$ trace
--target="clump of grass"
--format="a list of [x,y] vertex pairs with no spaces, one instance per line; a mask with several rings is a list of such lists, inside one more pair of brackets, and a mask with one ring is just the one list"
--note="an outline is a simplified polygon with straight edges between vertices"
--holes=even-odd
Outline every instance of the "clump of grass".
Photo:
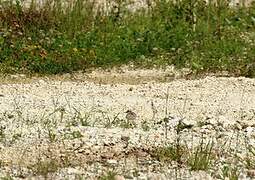
[[17,133],[13,135],[12,134],[12,138],[11,143],[13,143],[19,140],[22,136],[22,134],[21,133]]
[[183,146],[178,146],[172,145],[174,146],[169,145],[171,146],[161,147],[157,148],[151,152],[151,156],[156,159],[163,162],[168,162],[175,161],[179,163],[180,166],[184,161],[185,161],[183,155],[186,155],[187,151],[187,149]]
[[116,3],[117,11],[112,9],[107,12],[96,10],[96,4],[83,0],[75,0],[72,4],[64,5],[60,0],[50,0],[40,6],[33,1],[29,8],[24,8],[20,0],[14,1],[0,2],[1,7],[0,16],[0,57],[1,61],[0,72],[11,73],[19,72],[28,73],[41,73],[52,74],[70,72],[78,70],[85,70],[91,67],[108,67],[125,64],[132,62],[137,66],[148,67],[154,65],[163,66],[172,64],[179,68],[187,67],[192,69],[194,73],[204,72],[227,71],[239,75],[254,76],[254,61],[255,53],[254,49],[255,43],[253,39],[249,37],[255,25],[254,19],[255,15],[254,6],[243,8],[230,8],[224,0],[218,6],[212,3],[206,4],[202,0],[196,1],[186,0],[173,2],[156,0],[153,5],[149,5],[147,10],[141,9],[131,13],[126,7],[125,3]]
[[171,145],[164,147],[156,148],[156,149],[152,151],[151,156],[162,162],[169,162],[174,161],[178,163],[178,165],[185,165],[189,166],[192,171],[203,170],[208,170],[211,166],[213,162],[214,157],[212,151],[213,143],[211,142],[206,143],[206,144],[201,141],[201,142],[195,149],[195,151],[190,150],[185,146],[178,144],[180,145]]
[[50,142],[56,142],[57,140],[57,135],[52,129],[48,128],[48,137]]
[[145,120],[143,122],[142,120],[141,128],[145,131],[149,131],[150,130],[150,126],[148,122]]
[[191,169],[192,170],[196,171],[197,170],[208,170],[212,164],[212,160],[214,159],[212,151],[213,146],[213,142],[211,142],[203,143],[203,141],[202,139],[198,147],[196,147],[194,152],[191,153],[188,159],[188,164]]
[[118,127],[122,128],[127,129],[135,128],[136,126],[137,125],[133,123],[125,120],[126,119],[115,118],[117,119],[115,119],[111,122],[108,121],[105,125],[105,127],[109,128],[110,127]]
[[52,174],[58,171],[59,169],[67,167],[74,166],[72,159],[73,154],[72,153],[74,152],[64,152],[63,156],[62,156],[59,158],[58,154],[55,154],[49,149],[47,155],[43,156],[40,155],[36,163],[31,166],[28,166],[27,168],[32,170],[33,174],[37,176],[38,175],[40,175],[46,178],[46,179],[50,178],[50,174]]
[[112,117],[112,118],[108,116],[105,112],[102,112],[103,118],[105,122],[104,125],[104,127],[108,128],[117,127],[126,128],[124,129],[132,128],[136,127],[136,124],[130,121],[126,120],[122,118],[119,118],[119,114],[121,113],[118,113]]
[[86,113],[82,115],[82,113],[78,110],[76,108],[72,108],[75,110],[75,114],[73,118],[73,123],[71,124],[76,125],[74,124],[78,125],[79,124],[83,126],[90,126],[89,117],[90,119],[91,113],[92,112],[86,112]]
[[81,132],[77,130],[75,131],[73,131],[65,133],[64,136],[65,139],[73,139],[82,138],[83,136]]
[[4,176],[6,177],[1,177],[2,180],[13,180],[13,178],[9,175]]
[[43,175],[41,176],[47,177],[49,173],[53,173],[57,171],[61,166],[58,162],[52,159],[50,160],[40,160],[35,164],[33,168],[34,170],[34,174],[39,175]]
[[255,169],[255,147],[254,147],[250,145],[248,146],[247,147],[247,152],[246,156],[244,160],[245,160],[246,168],[249,169]]
[[117,173],[113,171],[108,171],[106,174],[100,177],[100,180],[115,180],[115,175],[116,177]]
[[236,167],[231,167],[231,165],[227,165],[227,164],[223,167],[222,171],[224,180],[226,178],[227,178],[231,180],[238,180],[239,178],[239,169],[235,166]]

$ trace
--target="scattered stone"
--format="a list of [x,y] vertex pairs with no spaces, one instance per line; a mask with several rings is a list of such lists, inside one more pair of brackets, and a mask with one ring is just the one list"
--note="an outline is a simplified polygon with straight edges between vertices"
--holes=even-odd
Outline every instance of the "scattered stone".
[[221,115],[221,116],[218,117],[218,123],[222,125],[223,128],[228,129],[226,128],[234,129],[236,126],[236,122],[233,120],[228,119],[226,116]]
[[117,160],[113,159],[108,159],[107,162],[108,164],[113,165],[117,165],[118,164]]
[[115,175],[114,178],[114,180],[125,180],[124,176],[119,175]]
[[[44,176],[36,174],[33,170],[40,167],[42,172],[50,171],[47,175],[49,179],[98,179],[101,175],[112,171],[117,179],[123,179],[127,177],[141,179],[170,179],[175,177],[175,170],[181,171],[180,178],[187,179],[209,179],[212,172],[216,174],[212,177],[221,177],[219,171],[223,169],[224,165],[236,165],[233,154],[241,159],[245,158],[247,154],[247,146],[255,148],[254,115],[255,89],[253,79],[219,78],[212,77],[193,81],[177,80],[165,83],[154,83],[147,81],[141,84],[131,85],[135,90],[130,91],[130,85],[120,83],[111,85],[106,82],[99,84],[81,79],[77,82],[69,81],[52,81],[48,79],[34,81],[30,83],[24,83],[0,84],[1,95],[0,110],[0,174],[4,176],[10,175],[14,179],[22,178],[33,179],[44,178]],[[201,142],[206,143],[213,142],[213,153],[215,159],[222,155],[222,159],[214,160],[219,164],[214,164],[204,171],[190,171],[185,158],[189,157],[196,148],[201,146]],[[172,154],[178,142],[183,151],[184,162],[181,167],[176,166],[174,162],[163,162],[155,155],[151,154],[151,150],[163,148],[169,148],[159,152],[161,156]],[[134,117],[137,125],[147,122],[149,128],[146,132],[139,126],[132,128],[125,126],[126,114],[124,113],[127,108],[134,109],[139,116]],[[245,161],[240,161],[237,166],[243,168],[244,176],[254,178],[253,171],[246,168]],[[144,70],[139,76],[143,77],[152,75]],[[244,86],[248,93],[242,94]],[[168,92],[168,101],[166,104],[166,92]],[[94,73],[94,79],[99,73]],[[240,104],[242,98],[246,100]],[[101,75],[101,80],[106,79]],[[114,78],[120,78],[116,74]],[[131,78],[132,82],[137,78]],[[151,104],[153,100],[153,110]]]

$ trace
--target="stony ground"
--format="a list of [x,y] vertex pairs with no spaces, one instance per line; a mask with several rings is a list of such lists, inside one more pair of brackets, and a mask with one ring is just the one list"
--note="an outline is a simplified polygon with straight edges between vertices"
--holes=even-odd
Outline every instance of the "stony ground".
[[[129,70],[125,67],[109,71],[93,71],[89,73],[80,73],[51,77],[27,77],[23,75],[9,75],[1,79],[0,88],[0,177],[8,178],[49,179],[96,179],[101,178],[114,179],[220,179],[236,177],[240,179],[255,179],[255,79],[227,77],[218,77],[211,75],[191,80],[183,79],[190,71],[176,72],[173,68],[169,67],[163,70]],[[126,114],[127,109],[133,112],[137,115],[132,119],[127,119]],[[164,153],[163,148],[180,149],[170,154]],[[201,162],[209,166],[199,165],[196,169],[196,163]],[[171,154],[177,155],[175,159]],[[206,159],[201,158],[206,154]]]

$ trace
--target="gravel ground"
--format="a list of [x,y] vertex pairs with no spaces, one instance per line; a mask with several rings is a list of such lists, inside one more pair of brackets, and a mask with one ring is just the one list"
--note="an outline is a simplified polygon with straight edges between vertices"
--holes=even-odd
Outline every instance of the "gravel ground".
[[[173,68],[169,67],[164,70],[129,70],[125,68],[106,72],[97,70],[89,73],[80,73],[51,77],[27,77],[23,75],[12,75],[2,78],[0,85],[0,177],[5,177],[37,179],[80,179],[96,179],[112,172],[116,173],[115,179],[222,179],[235,175],[241,179],[255,179],[255,80],[246,78],[206,76],[200,79],[186,80],[181,78],[190,71],[175,72]],[[212,145],[213,157],[209,167],[201,171],[193,170],[191,165],[185,161],[195,154],[196,147],[200,147],[201,143],[205,145]],[[165,161],[155,155],[155,149],[177,145],[186,146],[185,156],[182,155],[183,163],[178,164],[175,160]],[[136,113],[135,118],[127,118],[127,110]],[[177,128],[180,124],[184,125],[181,130]]]

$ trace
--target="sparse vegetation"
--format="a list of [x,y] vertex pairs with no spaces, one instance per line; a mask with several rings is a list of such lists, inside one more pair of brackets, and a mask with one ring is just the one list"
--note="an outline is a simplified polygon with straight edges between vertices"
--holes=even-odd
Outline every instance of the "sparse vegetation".
[[[237,144],[240,140],[246,142],[246,155],[245,152],[242,160],[239,153],[230,151],[230,146],[226,148],[225,144],[229,142],[217,142],[218,144],[207,136],[202,135],[197,143],[194,142],[194,146],[187,146],[184,134],[188,132],[193,134],[193,127],[189,127],[185,125],[181,118],[177,124],[171,130],[166,124],[171,123],[174,117],[171,119],[164,118],[164,122],[161,126],[162,133],[166,127],[169,131],[164,133],[170,134],[174,132],[176,136],[173,143],[166,143],[159,147],[155,147],[149,150],[136,148],[132,149],[134,145],[130,139],[129,135],[125,136],[121,136],[121,141],[126,152],[122,152],[126,159],[130,158],[130,154],[134,153],[137,159],[137,166],[139,163],[139,152],[146,153],[151,162],[155,160],[158,162],[169,165],[177,164],[177,169],[187,168],[191,171],[203,171],[209,173],[215,166],[219,172],[216,177],[234,179],[238,179],[242,168],[246,168],[248,170],[254,170],[254,148],[250,143],[244,133],[244,137],[239,131],[233,133],[231,139],[235,139]],[[83,124],[63,126],[64,130],[57,131],[59,125],[66,121],[64,119],[58,117],[56,121],[52,121],[48,119],[46,125],[43,125],[41,131],[47,133],[41,136],[49,137],[49,145],[59,144],[63,143],[63,145],[70,141],[74,143],[74,144],[66,149],[64,148],[60,151],[64,154],[59,155],[52,151],[53,147],[44,152],[42,157],[38,159],[38,161],[29,168],[36,177],[40,175],[47,178],[52,174],[56,173],[59,169],[73,167],[80,163],[75,161],[79,154],[84,152],[89,153],[86,149],[82,149],[82,143],[76,146],[75,142],[79,142],[83,135],[77,128],[87,128],[82,125]],[[122,127],[122,123],[127,122],[118,117],[119,114],[113,116],[113,121],[108,114],[103,113],[102,122],[98,125],[99,127],[110,128]],[[13,135],[8,134],[3,136],[2,137],[5,142],[12,142],[6,144],[13,145],[19,143],[21,136],[20,132]],[[106,172],[100,179],[114,179],[116,173],[112,171]],[[144,122],[140,122],[144,131],[143,125],[152,130],[154,130],[153,125]],[[53,118],[55,113],[59,115],[59,111],[48,112]],[[24,117],[18,117],[18,121],[24,121]],[[6,119],[9,119],[5,112],[2,116]],[[109,142],[106,141],[105,147],[110,147]],[[76,108],[75,114],[82,114]],[[104,121],[107,125],[110,121],[110,126],[104,126]],[[222,158],[225,162],[220,165],[219,165]],[[251,171],[249,176],[253,177],[252,171]],[[25,126],[34,126],[30,123]],[[201,128],[200,122],[196,125]],[[90,124],[90,119],[85,120]],[[134,174],[138,177],[138,171]],[[67,111],[66,117],[70,116]],[[102,154],[96,154],[100,157]],[[164,138],[165,134],[160,137]],[[231,148],[235,147],[234,143]],[[21,112],[21,116],[25,115]],[[38,121],[30,121],[34,123]],[[4,166],[0,162],[0,166]],[[96,112],[100,114],[101,111]],[[43,120],[41,124],[45,123]],[[241,164],[237,166],[238,162]],[[129,127],[123,126],[125,128]]]
[[9,175],[8,175],[4,177],[1,177],[1,180],[13,180],[13,178]]
[[61,166],[58,162],[53,159],[49,159],[51,160],[38,160],[38,162],[34,165],[33,169],[35,174],[38,175],[44,175],[42,176],[47,177],[49,173],[56,172]]
[[255,169],[255,147],[254,147],[250,145],[248,145],[247,148],[247,153],[245,158],[246,166],[247,169]]
[[186,147],[173,145],[169,145],[169,146],[157,148],[158,149],[153,150],[151,155],[155,158],[160,161],[167,162],[175,161],[179,163],[182,163],[184,161],[183,156],[183,155],[187,153],[188,149]]
[[211,142],[205,143],[201,140],[201,143],[196,147],[194,147],[195,151],[181,144],[175,144],[157,148],[151,152],[152,157],[155,158],[160,161],[165,162],[169,162],[173,161],[177,162],[180,167],[184,165],[189,166],[192,171],[205,170],[203,171],[209,170],[210,166],[213,164],[213,160],[217,158],[213,156],[213,152],[212,149],[213,145]]
[[73,154],[73,152],[69,152],[63,149],[62,154],[56,156],[55,152],[53,152],[52,146],[50,146],[55,144],[51,142],[47,145],[47,152],[46,152],[43,154],[38,153],[37,161],[32,165],[28,166],[27,168],[31,170],[31,173],[36,176],[42,176],[47,179],[50,178],[52,178],[52,174],[57,172],[58,170],[62,168],[74,166],[73,162],[69,160],[72,158]]
[[202,139],[199,146],[195,148],[195,151],[190,153],[190,155],[188,159],[188,165],[190,166],[191,170],[208,170],[212,164],[213,159],[215,159],[213,156],[212,147],[213,149],[213,142],[209,142],[205,143],[204,144],[203,139]]
[[149,131],[150,130],[150,126],[148,122],[146,121],[148,120],[144,120],[141,125],[141,128],[145,131]]
[[55,132],[51,129],[49,127],[48,131],[49,141],[51,142],[55,142],[57,140],[57,136]]
[[223,177],[224,179],[227,178],[231,180],[238,180],[239,174],[238,169],[235,165],[235,167],[231,167],[231,165],[227,165],[227,164],[223,167],[222,171],[223,173]]
[[[227,0],[206,3],[202,0],[184,0],[175,2],[166,0],[147,1],[146,7],[140,7],[135,11],[131,11],[132,3],[120,0],[113,0],[114,6],[106,3],[107,11],[102,7],[97,9],[95,2],[84,0],[75,0],[70,4],[65,4],[59,0],[47,0],[42,5],[33,0],[27,7],[23,6],[23,0],[12,0],[6,1],[0,0],[0,73],[58,74],[99,67],[108,68],[125,64],[131,64],[137,67],[164,67],[168,65],[173,65],[177,68],[190,68],[193,74],[226,71],[238,76],[255,77],[255,3],[248,7],[230,7]],[[205,112],[206,103],[211,106],[217,100],[211,99],[202,105],[185,94],[182,116],[177,125],[171,122],[176,117],[168,117],[170,111],[176,110],[180,103],[170,96],[180,95],[168,87],[166,95],[165,110],[165,118],[157,124],[158,117],[162,118],[163,108],[157,109],[162,103],[164,92],[154,93],[160,89],[161,85],[155,90],[150,85],[151,94],[144,93],[149,89],[137,90],[131,86],[125,95],[138,92],[144,104],[151,102],[151,112],[147,111],[145,106],[140,106],[131,100],[124,105],[117,102],[116,107],[126,108],[132,106],[137,107],[152,115],[151,121],[133,118],[129,119],[124,117],[124,112],[110,112],[112,107],[106,108],[107,104],[94,97],[93,90],[83,91],[77,88],[69,89],[77,99],[69,99],[77,104],[74,108],[67,98],[65,103],[53,98],[51,104],[39,92],[33,95],[43,101],[38,105],[32,97],[28,102],[37,108],[34,112],[25,108],[27,100],[23,106],[18,103],[26,99],[25,92],[30,92],[24,87],[23,93],[17,93],[14,99],[12,110],[1,111],[0,140],[1,149],[8,158],[0,161],[0,168],[6,167],[5,172],[13,171],[11,175],[1,179],[11,179],[17,175],[12,157],[20,158],[18,170],[23,171],[23,167],[32,170],[23,176],[42,176],[46,178],[62,169],[71,167],[70,172],[79,174],[79,178],[83,178],[83,174],[74,170],[77,166],[83,168],[82,171],[92,171],[103,180],[115,179],[118,171],[111,171],[105,166],[109,165],[126,173],[129,160],[133,158],[136,164],[131,176],[139,178],[141,166],[160,172],[161,165],[173,166],[180,171],[186,168],[191,174],[195,171],[202,171],[220,179],[238,179],[243,169],[247,170],[246,174],[253,178],[255,171],[247,171],[255,169],[255,149],[253,144],[246,139],[253,137],[254,125],[248,123],[244,125],[236,124],[234,130],[227,126],[223,127],[224,122],[216,123],[208,123],[205,116],[213,114],[215,109]],[[196,108],[201,105],[201,118],[197,124],[184,124],[185,109],[189,99],[193,102],[188,109]],[[184,89],[201,88],[198,84],[185,86],[174,84],[176,88]],[[200,96],[193,96],[204,102],[204,96],[212,95],[217,91],[211,91]],[[42,117],[26,114],[39,112],[40,108],[44,108],[45,112]],[[76,95],[82,96],[87,93],[89,94],[82,107],[81,100]],[[68,94],[55,86],[56,92],[61,94],[60,99]],[[0,93],[0,98],[4,98],[18,91],[6,91],[8,95]],[[250,109],[252,115],[253,99],[248,99],[249,106],[242,106]],[[248,113],[240,117],[250,121],[254,119],[254,114],[250,118]],[[101,96],[108,96],[112,98],[113,94],[105,92],[103,88]],[[31,157],[26,163],[22,164],[22,157]],[[235,88],[241,86],[238,81],[233,82]],[[87,168],[84,164],[90,163],[95,166]],[[229,134],[220,132],[230,128]],[[198,139],[201,133],[205,134],[205,138]],[[230,110],[225,107],[219,114]],[[250,84],[241,79],[241,84]],[[54,104],[51,109],[45,106]],[[249,94],[253,89],[249,85]],[[242,137],[242,133],[246,133],[247,137]],[[234,108],[234,112],[242,112]],[[168,110],[169,105],[175,106]],[[115,127],[117,131],[110,129]],[[51,149],[46,147],[52,145]]]
[[108,171],[107,173],[106,171],[106,174],[100,177],[100,180],[115,180],[115,176],[118,174],[112,171]]

